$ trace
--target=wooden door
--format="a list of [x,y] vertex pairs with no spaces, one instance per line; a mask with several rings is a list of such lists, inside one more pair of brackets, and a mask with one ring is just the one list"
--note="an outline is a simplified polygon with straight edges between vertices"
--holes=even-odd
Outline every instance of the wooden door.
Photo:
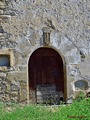
[[[29,63],[29,87],[31,91],[36,91],[36,86],[39,85],[47,85],[52,84],[53,86],[53,83],[56,87],[56,91],[62,91],[64,94],[64,80],[63,65],[62,59],[58,53],[52,49],[50,48],[40,48],[38,49],[31,55]],[[36,93],[37,92],[34,92],[34,98]]]

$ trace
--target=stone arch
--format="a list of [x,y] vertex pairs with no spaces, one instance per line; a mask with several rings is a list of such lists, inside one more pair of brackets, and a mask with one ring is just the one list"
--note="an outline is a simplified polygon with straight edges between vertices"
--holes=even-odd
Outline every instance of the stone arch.
[[[61,75],[63,82],[62,88],[63,90],[62,91],[63,91],[63,97],[65,102],[67,98],[67,90],[66,90],[67,88],[66,87],[67,85],[66,84],[68,83],[66,82],[66,74],[65,73],[66,73],[66,68],[65,68],[65,61],[64,61],[64,58],[54,49],[49,47],[41,47],[35,50],[34,52],[33,51],[29,59],[29,62],[28,62],[28,84],[29,84],[29,100],[32,103],[33,102],[33,103],[36,103],[37,102],[37,96],[36,93],[37,91],[36,91],[36,88],[38,84],[40,85],[41,84],[41,85],[47,85],[48,84],[54,85],[54,82],[50,81],[52,78],[49,76],[49,73],[46,72],[46,73],[42,72],[42,74],[47,74],[47,78],[48,80],[45,81],[45,80],[44,81],[42,80],[40,81],[39,80],[35,82],[31,82],[32,80],[35,79],[35,76],[36,76],[37,79],[40,79],[37,76],[40,76],[40,74],[39,73],[36,73],[36,75],[34,76],[34,75],[30,75],[36,72],[35,71],[31,70],[32,68],[34,69],[37,69],[38,68],[38,69],[41,69],[41,71],[43,71],[46,69],[48,70],[48,72],[51,72],[51,70],[49,70],[49,67],[51,67],[52,70],[54,67],[51,67],[51,66],[53,66],[53,65],[51,65],[49,66],[50,63],[48,64],[49,61],[52,61],[55,62],[56,60],[55,59],[56,59],[55,57],[57,56],[57,59],[61,60],[61,63],[58,63],[62,65],[61,67],[62,67],[62,71],[61,71],[63,75]],[[44,62],[47,62],[48,65],[49,66],[48,68],[47,67],[45,67],[45,65],[43,63],[41,64],[40,61],[42,61],[42,59],[41,60],[39,60],[40,59],[40,55],[41,55],[41,58],[43,58],[43,56],[47,58],[43,59]],[[58,84],[57,84],[59,79],[58,77],[58,80],[56,81],[55,86],[56,87],[56,91],[59,91],[59,92],[56,93],[58,94],[59,97],[59,94],[62,94],[60,93],[61,91],[60,91],[60,88],[58,87]],[[37,63],[41,65],[39,67],[33,68],[33,67],[38,66]],[[34,57],[39,55],[38,59]],[[47,79],[45,78],[45,75],[43,75],[43,78]],[[47,52],[51,52],[48,55]],[[57,63],[53,63],[55,66]],[[50,80],[48,79],[48,77],[50,77]],[[43,69],[41,66],[43,66],[44,65]],[[51,60],[51,56],[53,59]],[[42,52],[44,52],[44,55],[43,54]],[[44,52],[44,51],[47,51],[47,52]],[[35,65],[35,62],[36,62],[36,65]],[[49,61],[47,59],[49,59]],[[31,76],[33,76],[32,78]],[[49,55],[50,54],[50,56]],[[55,56],[55,55],[57,55]],[[35,60],[37,60],[35,61]],[[44,69],[44,68],[46,68]],[[47,55],[46,55],[47,54]],[[44,55],[45,55],[45,56]],[[53,56],[53,57],[52,56]],[[34,60],[35,59],[35,60]],[[46,64],[46,63],[45,63]],[[57,68],[58,69],[58,68]],[[31,73],[32,72],[32,73]],[[42,77],[42,76],[41,76]],[[59,76],[60,77],[60,76]],[[49,81],[48,81],[49,80]],[[60,85],[60,84],[59,84]]]
[[[50,48],[56,51],[61,57],[63,61],[64,75],[65,80],[68,81],[65,85],[66,85],[66,90],[67,90],[65,94],[66,97],[65,98],[67,103],[69,103],[69,100],[70,102],[71,103],[70,99],[71,101],[71,95],[72,93],[71,88],[70,84],[71,86],[72,77],[68,74],[71,73],[72,67],[74,67],[74,65],[78,65],[81,61],[82,57],[81,53],[83,52],[80,50],[79,49],[69,37],[65,36],[64,36],[60,38],[59,34],[60,35],[59,31],[57,34],[57,31],[52,31],[50,34],[50,42],[48,46],[44,46],[43,44],[39,43],[38,42],[35,46],[31,46],[31,50],[30,48],[31,51],[29,53],[31,54],[28,54],[27,63],[28,64],[29,59],[30,61],[30,58],[35,51],[40,48],[47,47],[45,48]],[[27,81],[27,85],[29,84]],[[28,67],[27,68],[28,70]]]

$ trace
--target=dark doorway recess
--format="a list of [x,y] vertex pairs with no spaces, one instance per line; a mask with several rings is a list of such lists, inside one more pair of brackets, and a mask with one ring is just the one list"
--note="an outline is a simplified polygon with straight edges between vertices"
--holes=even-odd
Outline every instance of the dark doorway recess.
[[29,61],[28,67],[29,83],[29,98],[31,103],[38,103],[42,104],[40,103],[53,104],[60,104],[60,100],[63,101],[64,99],[64,92],[65,94],[64,87],[65,83],[63,82],[65,82],[64,77],[63,62],[61,57],[58,53],[58,52],[51,48],[40,48],[36,50],[35,50],[32,54]]

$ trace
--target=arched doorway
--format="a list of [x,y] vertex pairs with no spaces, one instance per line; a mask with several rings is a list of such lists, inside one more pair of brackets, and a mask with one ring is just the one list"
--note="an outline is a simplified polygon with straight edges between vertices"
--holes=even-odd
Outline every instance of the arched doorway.
[[54,103],[52,104],[59,104],[60,100],[64,100],[65,86],[64,74],[63,65],[63,61],[61,57],[54,49],[50,48],[40,48],[36,50],[32,53],[32,54],[30,58],[28,66],[29,84],[29,98],[31,103],[40,103],[49,102],[47,101],[51,102],[51,98],[53,102],[50,104]]

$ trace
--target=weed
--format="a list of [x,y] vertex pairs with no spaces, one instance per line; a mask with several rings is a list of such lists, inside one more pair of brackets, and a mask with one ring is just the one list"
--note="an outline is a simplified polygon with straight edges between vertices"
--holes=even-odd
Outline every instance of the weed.
[[85,99],[85,95],[84,92],[81,91],[77,93],[75,97],[75,101],[79,101],[79,102],[84,99]]
[[12,109],[12,111],[8,112],[7,113],[6,109],[1,109],[5,106],[4,104],[0,104],[0,120],[51,120],[49,119],[54,120],[73,120],[75,118],[77,120],[81,119],[84,120],[90,120],[90,99],[82,99],[82,96],[81,98],[80,96],[81,100],[79,101],[75,101],[71,104],[69,104],[64,106],[60,105],[62,106],[56,106],[52,107],[54,106],[49,107],[47,106],[43,106],[29,105],[21,107],[22,106],[18,104],[14,105],[16,104],[10,106]]

